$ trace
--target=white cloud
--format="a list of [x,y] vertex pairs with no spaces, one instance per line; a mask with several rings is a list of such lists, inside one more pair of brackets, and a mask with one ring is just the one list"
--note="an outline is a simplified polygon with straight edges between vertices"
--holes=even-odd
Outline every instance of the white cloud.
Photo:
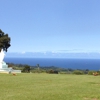
[[25,54],[27,52],[23,51],[22,50],[21,54]]

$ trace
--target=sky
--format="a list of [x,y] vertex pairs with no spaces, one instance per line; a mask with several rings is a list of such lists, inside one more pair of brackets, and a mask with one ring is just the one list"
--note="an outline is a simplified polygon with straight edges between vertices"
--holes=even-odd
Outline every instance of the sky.
[[100,0],[0,0],[0,29],[6,33],[8,33],[9,37],[11,37],[11,46],[8,50],[8,52],[20,52],[24,53],[27,52],[45,52],[49,51],[54,52],[65,52],[69,53],[74,52],[74,53],[83,52],[88,52],[86,53],[95,52],[100,52]]

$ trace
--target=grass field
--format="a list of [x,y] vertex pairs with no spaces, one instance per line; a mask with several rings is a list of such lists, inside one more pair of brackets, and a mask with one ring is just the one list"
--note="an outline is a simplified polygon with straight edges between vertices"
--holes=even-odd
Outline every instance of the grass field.
[[100,100],[100,76],[84,75],[75,75],[57,74],[34,74],[30,73],[32,74],[17,74],[17,76],[13,76],[12,74],[0,74],[0,100]]

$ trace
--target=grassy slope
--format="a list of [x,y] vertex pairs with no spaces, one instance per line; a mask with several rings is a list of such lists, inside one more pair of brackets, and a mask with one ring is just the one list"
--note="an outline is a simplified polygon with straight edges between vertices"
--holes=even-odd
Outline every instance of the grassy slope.
[[100,100],[100,76],[96,76],[82,75],[73,75],[51,74],[19,74],[16,76],[11,75],[13,74],[0,74],[0,100]]

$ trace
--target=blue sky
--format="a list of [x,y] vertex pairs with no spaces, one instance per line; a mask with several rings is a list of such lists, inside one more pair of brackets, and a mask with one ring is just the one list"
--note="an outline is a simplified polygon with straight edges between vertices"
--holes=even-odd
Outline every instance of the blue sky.
[[11,38],[11,46],[8,50],[8,52],[44,52],[48,51],[57,52],[69,52],[67,53],[74,52],[100,52],[100,0],[0,0],[0,28],[6,33],[8,33]]

